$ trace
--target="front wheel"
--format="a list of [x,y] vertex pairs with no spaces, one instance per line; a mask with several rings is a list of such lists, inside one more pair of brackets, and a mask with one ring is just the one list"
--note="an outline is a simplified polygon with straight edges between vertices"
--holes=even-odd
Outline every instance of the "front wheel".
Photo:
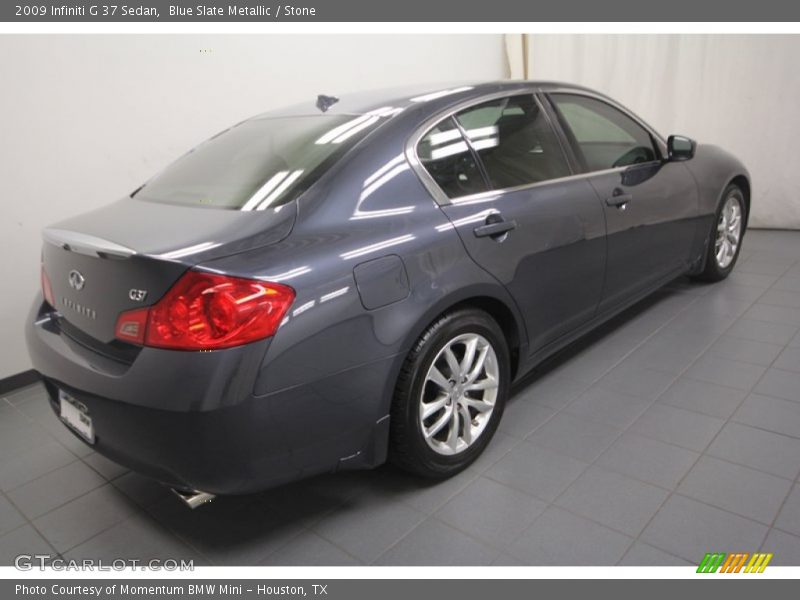
[[446,478],[464,469],[476,459],[488,444],[498,425],[510,384],[509,351],[502,331],[490,315],[475,309],[464,309],[445,314],[430,326],[417,341],[405,361],[398,380],[393,401],[391,420],[390,460],[401,468],[427,477]]
[[744,231],[745,215],[745,206],[743,193],[738,186],[731,184],[726,189],[723,195],[723,199],[717,212],[714,224],[708,242],[708,252],[704,270],[696,278],[707,281],[719,281],[726,278],[734,268],[741,248],[741,243]]

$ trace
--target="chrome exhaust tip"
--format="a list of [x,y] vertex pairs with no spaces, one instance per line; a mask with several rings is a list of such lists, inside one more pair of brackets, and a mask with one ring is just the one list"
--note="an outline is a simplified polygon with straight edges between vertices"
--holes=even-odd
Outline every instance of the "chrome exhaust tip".
[[215,499],[216,495],[195,490],[187,491],[170,488],[172,492],[180,498],[183,503],[191,509],[195,509],[202,505],[210,502]]

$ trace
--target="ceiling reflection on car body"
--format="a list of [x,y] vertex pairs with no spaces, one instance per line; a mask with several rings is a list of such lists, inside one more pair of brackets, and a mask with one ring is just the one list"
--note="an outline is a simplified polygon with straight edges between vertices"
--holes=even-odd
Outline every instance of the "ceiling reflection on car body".
[[413,212],[416,207],[412,205],[385,209],[363,210],[362,205],[374,192],[403,172],[411,168],[406,161],[405,155],[401,153],[390,160],[364,180],[363,188],[351,220],[392,216]]
[[461,86],[463,87],[452,88],[431,93],[415,97],[409,99],[410,102],[419,103],[438,99],[446,96],[473,89],[473,86]]
[[389,239],[382,242],[375,243],[340,254],[341,259],[347,260],[358,257],[387,248],[409,242],[417,238],[414,234],[409,234]]

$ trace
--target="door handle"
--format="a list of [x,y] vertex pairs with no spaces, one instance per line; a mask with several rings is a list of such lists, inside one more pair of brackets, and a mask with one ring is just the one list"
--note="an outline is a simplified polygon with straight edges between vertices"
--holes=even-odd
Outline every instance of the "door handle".
[[624,193],[622,189],[616,188],[613,192],[611,197],[607,198],[605,202],[608,206],[617,208],[621,210],[625,210],[627,204],[632,201],[632,195]]
[[485,224],[477,227],[473,229],[475,237],[490,237],[494,238],[499,237],[516,228],[517,224],[515,220],[505,221],[499,213],[491,213],[486,219]]

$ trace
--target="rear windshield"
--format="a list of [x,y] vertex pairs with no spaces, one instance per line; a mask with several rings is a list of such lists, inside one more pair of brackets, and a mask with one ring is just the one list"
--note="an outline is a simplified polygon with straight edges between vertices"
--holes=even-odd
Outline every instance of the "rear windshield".
[[375,115],[367,114],[362,116],[344,115],[327,115],[256,119],[247,121],[221,133],[195,148],[148,182],[134,194],[139,199],[174,204],[244,210],[262,210],[290,202],[308,188],[345,153],[385,119]]

